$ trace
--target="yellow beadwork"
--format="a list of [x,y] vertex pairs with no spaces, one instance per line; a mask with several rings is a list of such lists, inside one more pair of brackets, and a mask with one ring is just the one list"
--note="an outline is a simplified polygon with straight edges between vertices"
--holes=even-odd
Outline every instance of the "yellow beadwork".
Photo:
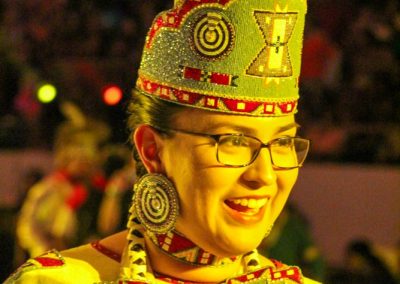
[[[174,8],[164,12],[156,18],[148,34],[137,81],[137,89],[148,95],[192,107],[230,113],[263,116],[277,116],[296,113],[299,94],[298,84],[300,72],[301,50],[306,9],[306,1],[294,1],[280,0],[272,1],[250,0],[176,0]],[[184,70],[199,70],[198,75],[187,76]],[[189,100],[188,92],[198,96]],[[226,78],[218,77],[216,74],[225,74]],[[258,101],[258,105],[248,105]],[[225,79],[234,78],[233,82]],[[282,102],[289,103],[282,106]],[[185,92],[184,96],[178,93]]]

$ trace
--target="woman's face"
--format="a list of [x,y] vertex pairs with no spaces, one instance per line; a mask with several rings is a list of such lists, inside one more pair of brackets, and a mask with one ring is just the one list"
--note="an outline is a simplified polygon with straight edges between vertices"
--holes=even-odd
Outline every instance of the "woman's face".
[[[236,168],[222,165],[216,159],[215,141],[208,137],[195,136],[182,133],[177,133],[170,137],[164,139],[160,152],[160,156],[164,174],[174,183],[180,197],[180,214],[175,228],[203,249],[220,256],[232,256],[245,253],[257,247],[268,229],[274,222],[281,211],[297,178],[298,170],[279,170],[273,168],[268,150],[263,148],[255,161],[249,166]],[[297,128],[293,116],[277,117],[256,117],[222,114],[199,110],[187,110],[176,116],[171,127],[177,129],[210,134],[235,133],[242,133],[256,137],[265,143],[273,139],[287,135],[294,136]]]

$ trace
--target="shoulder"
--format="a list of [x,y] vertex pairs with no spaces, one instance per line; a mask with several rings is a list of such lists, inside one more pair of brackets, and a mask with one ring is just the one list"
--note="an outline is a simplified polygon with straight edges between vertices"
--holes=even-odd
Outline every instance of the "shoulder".
[[94,249],[92,245],[83,246],[61,252],[53,250],[35,258],[30,259],[25,263],[12,275],[6,280],[5,284],[14,284],[27,283],[38,284],[57,283],[61,284],[76,283],[94,283],[102,281],[108,281],[113,279],[118,271],[119,265],[116,261]]
[[40,256],[30,259],[17,269],[17,270],[5,283],[7,284],[16,283],[30,283],[34,284],[39,283],[72,283],[72,279],[74,279],[75,283],[85,283],[89,281],[95,280],[95,271],[88,265],[77,260],[63,257],[58,251],[53,250]]
[[321,284],[321,282],[318,282],[314,280],[304,277],[303,282],[305,284]]
[[[70,184],[67,179],[66,179],[58,172],[53,172],[36,183],[30,188],[28,194],[27,198],[34,199],[43,198],[43,196],[46,196],[50,194],[58,194],[59,196],[59,190],[63,188],[70,188]],[[58,190],[56,191],[53,189],[57,188]]]

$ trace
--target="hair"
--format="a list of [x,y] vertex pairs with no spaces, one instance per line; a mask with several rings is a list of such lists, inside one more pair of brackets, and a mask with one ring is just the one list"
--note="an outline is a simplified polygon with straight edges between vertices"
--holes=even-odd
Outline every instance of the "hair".
[[133,157],[136,163],[136,174],[138,178],[147,173],[147,172],[141,160],[138,152],[134,144],[133,135],[136,129],[139,125],[146,124],[161,129],[166,129],[170,128],[175,115],[186,109],[184,106],[173,103],[154,97],[145,94],[135,89],[134,89],[127,109],[128,111],[128,121],[127,121],[130,140],[133,147],[132,151],[133,153]]

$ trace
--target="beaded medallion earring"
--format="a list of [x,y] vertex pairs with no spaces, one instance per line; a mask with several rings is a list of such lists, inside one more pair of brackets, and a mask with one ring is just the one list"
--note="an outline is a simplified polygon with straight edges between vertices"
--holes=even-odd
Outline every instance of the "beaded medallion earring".
[[153,233],[166,233],[174,228],[179,212],[179,204],[178,195],[174,186],[168,178],[161,174],[146,174],[135,184],[134,189],[133,207],[140,222],[146,229]]

